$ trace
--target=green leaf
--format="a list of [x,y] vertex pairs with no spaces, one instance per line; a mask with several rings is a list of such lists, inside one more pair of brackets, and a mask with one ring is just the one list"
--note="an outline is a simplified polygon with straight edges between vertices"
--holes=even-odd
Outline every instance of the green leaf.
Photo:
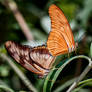
[[72,78],[74,79],[69,80],[62,85],[61,85],[54,90],[53,92],[63,92],[63,90],[73,83],[76,79],[77,78]]
[[14,92],[12,89],[4,85],[0,85],[0,89],[6,90],[8,92]]
[[54,67],[46,78],[44,83],[43,92],[50,92],[52,87],[56,80],[62,70],[61,66],[65,66],[63,64],[65,61],[61,62],[59,62],[61,63],[57,65],[55,70],[55,67]]
[[81,84],[85,84],[91,82],[92,84],[92,78],[90,79],[89,79],[79,82],[78,86],[83,85]]
[[69,59],[63,61],[59,63],[56,67],[56,68],[57,69],[53,68],[46,78],[44,84],[43,88],[43,92],[51,92],[51,88],[52,88],[56,80],[60,73],[64,68],[67,64],[69,64],[72,60],[80,58],[83,58],[89,60],[89,57],[82,55],[78,55],[80,56],[76,56]]
[[[88,86],[92,87],[92,81],[88,81],[90,82],[86,82],[83,84],[74,89],[72,92],[80,92],[78,91],[82,92],[80,90],[84,87]],[[87,92],[87,91],[86,90],[86,92]]]

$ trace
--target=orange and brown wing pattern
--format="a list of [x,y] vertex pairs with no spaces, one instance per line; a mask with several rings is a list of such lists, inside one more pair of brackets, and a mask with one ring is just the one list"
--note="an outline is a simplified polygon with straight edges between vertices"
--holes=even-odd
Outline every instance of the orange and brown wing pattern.
[[40,65],[39,66],[43,67],[41,68],[50,69],[51,68],[53,63],[54,63],[55,57],[50,54],[48,49],[44,46],[40,46],[33,48],[30,53],[30,58],[31,56],[32,60],[36,61],[34,62]]
[[[48,49],[45,48],[45,46],[34,47],[34,48],[27,46],[18,44],[18,43],[11,41],[7,41],[5,44],[5,46],[7,50],[10,55],[11,56],[19,63],[24,67],[30,71],[33,72],[38,75],[42,77],[43,77],[48,74],[49,70],[51,67],[55,59],[55,57],[51,56],[49,52],[48,53]],[[48,60],[47,58],[48,55]]]
[[47,47],[51,53],[52,55],[56,56],[61,54],[68,53],[68,48],[73,48],[71,47],[76,45],[75,44],[72,32],[69,24],[66,18],[61,10],[62,9],[59,9],[56,5],[52,4],[54,5],[51,5],[49,9],[49,13],[51,20],[51,31],[48,38],[47,43]]

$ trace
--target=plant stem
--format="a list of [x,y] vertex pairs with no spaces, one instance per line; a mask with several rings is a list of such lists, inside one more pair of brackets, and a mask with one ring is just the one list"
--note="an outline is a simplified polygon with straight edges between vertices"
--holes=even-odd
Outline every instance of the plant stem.
[[70,87],[66,92],[71,92],[77,85],[85,76],[90,70],[92,67],[92,62],[90,58],[85,58],[88,59],[89,63],[88,65],[82,73],[76,80]]
[[11,10],[19,25],[22,30],[22,32],[23,32],[25,36],[28,41],[32,41],[33,39],[33,37],[31,33],[30,29],[27,24],[24,18],[20,12],[17,5],[14,1],[15,0],[4,0],[0,2],[4,5],[5,5],[5,7],[10,9]]
[[8,92],[14,92],[12,89],[4,85],[0,85],[0,89],[3,89],[7,91]]
[[35,88],[29,80],[22,72],[12,61],[11,59],[4,54],[1,54],[0,52],[0,57],[8,62],[8,63],[14,70],[24,83],[28,88],[29,90],[33,92],[37,92],[36,88]]
[[90,79],[89,79],[82,81],[78,84],[78,86],[89,82],[92,82],[92,78]]

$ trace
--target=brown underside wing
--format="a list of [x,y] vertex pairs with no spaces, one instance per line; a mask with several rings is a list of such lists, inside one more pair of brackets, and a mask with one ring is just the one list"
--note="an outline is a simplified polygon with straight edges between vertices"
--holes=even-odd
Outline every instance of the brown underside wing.
[[51,55],[46,47],[44,46],[33,47],[33,49],[31,46],[21,45],[13,41],[7,41],[5,44],[5,46],[7,50],[11,57],[12,55],[13,59],[14,59],[24,67],[30,71],[36,74],[41,77],[43,77],[48,74],[51,68],[53,63],[54,63],[55,59],[55,57]]

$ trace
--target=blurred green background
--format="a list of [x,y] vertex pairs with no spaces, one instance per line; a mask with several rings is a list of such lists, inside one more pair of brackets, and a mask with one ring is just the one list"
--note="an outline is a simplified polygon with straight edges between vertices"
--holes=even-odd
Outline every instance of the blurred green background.
[[[3,46],[6,41],[10,40],[14,40],[14,41],[35,46],[39,44],[46,43],[47,38],[51,28],[50,20],[49,16],[48,11],[49,6],[54,3],[55,4],[62,9],[69,22],[73,32],[75,40],[78,44],[77,55],[83,55],[90,56],[90,47],[92,40],[92,0],[37,0],[14,0],[14,1],[17,5],[26,22],[30,29],[35,41],[37,41],[34,43],[28,42],[20,27],[15,18],[13,14],[9,8],[7,6],[7,2],[5,6],[5,1],[8,1],[6,0],[0,0],[0,46],[1,48],[0,49],[5,51],[4,46]],[[22,92],[28,92],[28,89],[16,74],[12,68],[6,63],[8,62],[4,62],[2,58],[0,58],[0,84],[4,83],[6,84],[16,92],[17,91],[26,90]],[[87,62],[85,59],[80,59],[79,58],[78,63],[76,59],[75,62],[69,64],[59,75],[52,89],[52,92],[60,86],[61,86],[67,81],[79,75],[81,71],[85,68],[88,63]],[[38,79],[37,76],[29,71],[28,71],[20,66],[21,65],[16,64],[26,75],[35,87],[39,92],[43,92],[42,89],[44,83],[44,79]],[[82,92],[92,92],[92,83],[89,84],[91,85],[87,85],[83,87],[78,91]],[[56,64],[63,60],[68,58],[67,55],[57,56]],[[86,79],[92,78],[92,73],[91,70],[85,78]],[[75,53],[72,53],[71,56],[72,57],[76,55]],[[0,89],[0,92],[6,92],[2,89]],[[62,91],[59,92],[65,92],[65,91],[67,87]],[[12,0],[10,0],[11,3]]]

